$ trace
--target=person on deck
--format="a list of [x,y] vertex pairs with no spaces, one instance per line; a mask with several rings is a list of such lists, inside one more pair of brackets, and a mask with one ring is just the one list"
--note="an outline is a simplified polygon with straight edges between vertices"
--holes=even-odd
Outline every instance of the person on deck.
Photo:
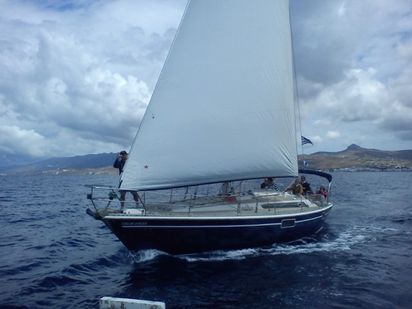
[[[118,169],[119,171],[119,175],[121,175],[123,171],[124,166],[128,158],[128,153],[124,150],[119,153],[119,154],[113,164],[113,167]],[[137,206],[139,201],[139,196],[137,192],[138,191],[136,191],[119,190],[120,196],[121,205],[121,209],[123,210],[125,202],[125,198],[126,192],[130,192],[132,195]]]
[[306,180],[305,176],[301,176],[301,183],[303,191],[303,193],[304,195],[309,194],[313,194],[313,192],[311,188],[309,183]]
[[318,191],[316,193],[321,195],[325,198],[329,197],[328,196],[328,192],[324,186],[320,186]]
[[220,189],[219,195],[221,195],[225,196],[230,195],[234,193],[234,189],[235,188],[231,187],[231,183],[226,181],[227,182],[223,182]]
[[300,178],[298,178],[300,177],[296,178],[294,182],[286,189],[287,192],[290,191],[295,195],[302,195],[303,193],[303,189]]
[[274,182],[272,177],[267,177],[269,178],[265,178],[264,182],[261,184],[260,188],[263,189],[269,189],[276,190],[278,191],[279,189],[275,183]]

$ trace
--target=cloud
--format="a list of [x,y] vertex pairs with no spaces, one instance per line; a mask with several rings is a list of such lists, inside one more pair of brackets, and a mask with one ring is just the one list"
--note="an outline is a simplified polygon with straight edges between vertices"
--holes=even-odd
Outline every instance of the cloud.
[[[0,146],[0,151],[8,153],[13,153],[17,150],[18,153],[26,153],[32,156],[37,156],[43,154],[41,150],[46,144],[45,138],[32,130],[25,130],[15,126],[0,125],[0,134],[2,137],[2,142]],[[23,144],[22,141],[26,141]]]
[[312,142],[317,143],[321,143],[323,142],[323,138],[322,137],[317,135],[318,136],[315,136],[311,137]]
[[331,121],[330,120],[322,119],[317,119],[319,120],[315,120],[313,124],[316,126],[329,126],[331,125]]
[[412,147],[412,128],[411,124],[412,106],[411,92],[412,76],[412,5],[409,1],[397,0],[395,5],[386,1],[316,1],[305,2],[292,0],[292,18],[295,22],[293,28],[295,35],[294,44],[299,94],[302,105],[302,113],[303,127],[309,130],[308,136],[322,136],[323,144],[333,148],[337,145],[327,141],[327,132],[331,126],[340,130],[342,139],[350,143],[357,141],[368,143],[371,147],[395,149]]
[[[99,1],[89,0],[37,1],[0,1],[0,131],[8,136],[0,140],[0,151],[29,154],[39,156],[73,155],[93,152],[116,151],[129,148],[144,113],[185,6],[186,0]],[[290,0],[295,61],[304,135],[314,141],[319,150],[337,150],[355,142],[374,148],[412,148],[412,100],[410,95],[412,82],[412,3],[408,0],[366,0],[362,1],[314,0],[308,1]],[[335,136],[329,132],[339,132],[340,136]]]
[[[389,100],[389,96],[385,85],[374,78],[375,71],[371,69],[364,71],[358,69],[348,71],[342,80],[334,84],[323,87],[309,103],[312,107],[316,106],[320,110],[327,112],[333,119],[337,119],[346,122],[369,120],[377,120],[382,114],[382,108]],[[322,122],[328,122],[324,118]]]
[[335,131],[328,131],[326,134],[327,137],[331,139],[336,139],[340,137],[342,135],[339,132]]
[[338,120],[345,123],[366,121],[376,125],[381,128],[391,131],[406,130],[412,130],[412,108],[409,97],[403,97],[404,93],[401,91],[391,91],[390,87],[382,82],[375,78],[376,73],[374,69],[370,69],[366,71],[358,70],[351,70],[346,73],[345,78],[339,82],[321,89],[316,96],[312,98],[307,102],[306,113],[309,113],[308,108],[322,111],[323,119],[315,121],[315,125],[324,125]]
[[[170,5],[164,1],[151,1],[141,2],[136,13],[136,4],[132,1],[113,2],[69,1],[56,5],[52,2],[31,3],[6,1],[1,3],[0,24],[2,31],[0,39],[0,121],[19,145],[23,143],[22,139],[30,136],[24,143],[34,145],[27,148],[15,147],[6,141],[0,147],[9,151],[24,152],[40,156],[58,153],[64,155],[92,152],[115,151],[119,148],[129,148],[150,98],[152,90],[171,42],[182,11],[179,4]],[[156,12],[164,13],[160,21],[153,17]],[[43,141],[49,142],[49,147],[40,147]],[[77,147],[67,146],[76,142]]]

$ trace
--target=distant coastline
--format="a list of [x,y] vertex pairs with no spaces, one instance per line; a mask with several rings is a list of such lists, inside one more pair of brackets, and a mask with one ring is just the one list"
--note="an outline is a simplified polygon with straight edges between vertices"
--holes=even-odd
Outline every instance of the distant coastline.
[[374,149],[363,148],[357,145],[353,144],[342,151],[336,152],[319,152],[308,155],[304,155],[300,156],[300,161],[307,164],[309,168],[316,169],[334,171],[406,171],[412,169],[412,150],[390,151],[385,151]]
[[[311,154],[299,155],[299,165],[304,168],[334,172],[358,172],[367,171],[371,172],[376,171],[400,171],[405,172],[412,171],[412,150],[390,151],[363,148],[357,145],[353,144],[342,151],[336,152],[319,152]],[[6,166],[0,167],[0,176],[15,175],[89,175],[110,174],[117,175],[117,170],[112,167],[112,163],[116,157],[116,153],[104,153],[79,156],[59,158],[52,158],[38,161],[33,163],[11,166]]]

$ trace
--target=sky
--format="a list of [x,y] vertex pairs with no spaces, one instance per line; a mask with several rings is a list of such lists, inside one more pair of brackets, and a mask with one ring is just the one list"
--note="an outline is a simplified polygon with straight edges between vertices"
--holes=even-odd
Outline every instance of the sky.
[[[118,151],[130,148],[186,5],[186,0],[64,0],[60,1],[0,0],[0,154],[37,157],[55,157]],[[294,55],[302,134],[313,141],[314,145],[304,145],[304,153],[312,153],[318,151],[339,151],[354,143],[366,148],[389,150],[412,149],[412,0],[290,0]]]

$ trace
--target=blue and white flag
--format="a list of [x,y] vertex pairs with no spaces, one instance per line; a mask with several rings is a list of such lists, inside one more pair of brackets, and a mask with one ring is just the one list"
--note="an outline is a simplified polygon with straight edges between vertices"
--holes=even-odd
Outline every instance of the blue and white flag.
[[313,145],[312,141],[307,138],[303,136],[301,136],[301,141],[302,145],[309,144]]

